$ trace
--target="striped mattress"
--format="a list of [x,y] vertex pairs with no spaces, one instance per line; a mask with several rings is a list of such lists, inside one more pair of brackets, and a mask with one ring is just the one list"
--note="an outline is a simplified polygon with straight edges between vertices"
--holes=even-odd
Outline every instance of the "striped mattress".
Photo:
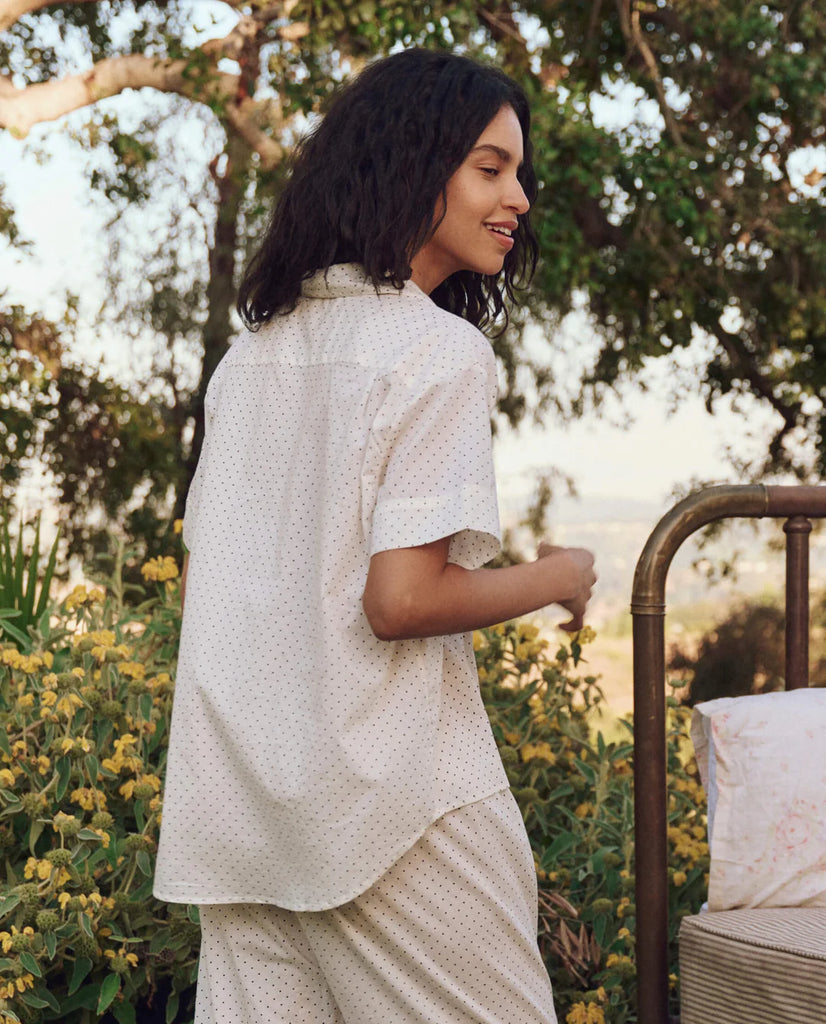
[[822,1024],[826,1024],[826,908],[772,908],[704,913],[682,919],[680,931],[680,962],[681,1024]]

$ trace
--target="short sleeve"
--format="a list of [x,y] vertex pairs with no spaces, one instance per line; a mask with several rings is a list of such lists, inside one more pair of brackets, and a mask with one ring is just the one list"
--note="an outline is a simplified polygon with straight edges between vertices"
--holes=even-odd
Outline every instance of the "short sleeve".
[[451,339],[443,340],[440,352],[419,352],[419,364],[415,372],[400,370],[393,378],[374,424],[371,440],[378,481],[374,508],[365,511],[370,556],[384,550],[416,546],[453,534],[449,560],[466,568],[479,568],[500,551],[500,532],[492,453],[490,416],[496,393],[495,360],[488,344],[480,335],[472,346],[460,345],[464,359],[451,354]]

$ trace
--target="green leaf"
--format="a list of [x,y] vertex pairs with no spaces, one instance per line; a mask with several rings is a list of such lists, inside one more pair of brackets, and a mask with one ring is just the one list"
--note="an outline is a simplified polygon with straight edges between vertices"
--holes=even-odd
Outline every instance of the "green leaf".
[[38,819],[33,821],[32,822],[29,831],[28,847],[32,856],[36,856],[35,844],[40,837],[45,827],[45,821]]
[[0,619],[15,618],[21,616],[22,612],[18,609],[11,607],[7,608],[0,608]]
[[48,932],[44,934],[44,943],[49,959],[53,960],[55,956],[57,945],[57,937],[54,932]]
[[41,589],[38,601],[37,606],[34,612],[35,618],[39,619],[45,614],[48,602],[53,577],[55,572],[60,530],[59,525],[41,581]]
[[101,836],[93,830],[89,828],[82,828],[78,833],[78,838],[84,840],[91,840],[101,842]]
[[190,904],[186,908],[187,916],[191,922],[200,925],[200,916],[198,906]]
[[0,750],[8,756],[11,757],[11,751],[7,733],[5,727],[0,727]]
[[79,1008],[93,1010],[97,1003],[99,996],[100,988],[99,984],[96,983],[85,986],[74,994],[69,996],[62,1002],[61,1013],[57,1019],[63,1020],[68,1019],[69,1013]]
[[592,786],[596,785],[597,779],[597,774],[594,768],[577,758],[573,761],[577,768],[583,776]]
[[0,901],[0,920],[4,917],[14,909],[15,909],[20,902],[21,896],[17,893],[8,895]]
[[31,646],[31,638],[21,630],[12,626],[7,620],[3,619],[0,622],[0,630],[6,633],[12,638],[18,641],[27,653]]
[[78,957],[75,962],[68,988],[68,995],[73,995],[78,989],[91,970],[93,965],[92,960],[86,957]]
[[152,867],[148,852],[144,850],[139,850],[136,855],[136,860],[139,870],[146,876],[150,876],[152,873]]
[[43,983],[38,983],[33,990],[33,993],[40,999],[44,1000],[47,1005],[53,1010],[57,1012],[60,1012],[61,1007],[54,995],[47,989]]
[[167,1001],[165,1015],[166,1024],[173,1024],[177,1015],[179,1006],[179,992],[173,991],[170,995]]
[[40,532],[41,518],[39,514],[36,519],[34,540],[28,562],[27,580],[21,604],[21,608],[27,622],[31,622],[33,617],[34,603],[37,580],[37,574],[40,550]]
[[123,1001],[112,1007],[111,1012],[119,1024],[136,1024],[136,1014],[134,1006],[127,1001]]
[[40,996],[35,994],[33,990],[28,990],[19,994],[18,997],[21,1001],[35,1009],[41,1009],[47,1007],[50,1005],[48,1001]]
[[89,938],[94,938],[92,927],[89,917],[84,913],[80,913],[79,917],[80,919],[80,924],[82,929]]
[[144,720],[149,721],[151,720],[152,703],[152,693],[145,693],[140,696],[138,704],[141,716]]
[[102,1015],[112,1003],[120,988],[121,980],[119,974],[111,973],[106,976],[101,985],[97,1008],[97,1014]]
[[36,977],[42,977],[42,971],[38,962],[32,954],[26,951],[22,951],[19,955],[20,962],[27,971]]
[[100,767],[98,759],[94,754],[88,754],[85,759],[86,768],[89,775],[89,780],[92,787],[97,787],[98,775],[100,771]]
[[55,766],[56,772],[58,777],[58,781],[55,793],[55,797],[58,802],[62,801],[68,787],[71,775],[71,763],[68,757],[63,756],[58,759]]
[[555,839],[543,854],[542,859],[544,869],[546,862],[550,866],[559,854],[569,849],[579,841],[579,837],[574,833],[564,832],[559,835]]

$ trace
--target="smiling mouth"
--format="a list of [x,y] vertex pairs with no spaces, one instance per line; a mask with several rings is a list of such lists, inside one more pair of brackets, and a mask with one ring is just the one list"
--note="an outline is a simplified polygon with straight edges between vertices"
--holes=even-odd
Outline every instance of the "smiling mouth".
[[510,238],[512,237],[512,229],[506,227],[487,224],[485,226],[490,230],[497,234]]

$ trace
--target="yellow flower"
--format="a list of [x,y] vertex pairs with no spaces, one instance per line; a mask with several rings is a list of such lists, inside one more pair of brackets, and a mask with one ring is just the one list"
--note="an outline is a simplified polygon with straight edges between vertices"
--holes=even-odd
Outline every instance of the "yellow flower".
[[89,599],[89,595],[85,586],[81,584],[77,584],[73,589],[69,595],[64,599],[64,606],[69,613],[82,605]]
[[47,689],[40,694],[41,707],[41,711],[45,709],[50,709],[54,707],[57,701],[57,695],[53,690]]
[[604,1010],[595,1003],[586,1003],[581,1001],[574,1004],[566,1017],[566,1024],[605,1024]]
[[581,819],[585,818],[595,810],[593,803],[586,801],[577,806],[574,812],[577,817]]
[[177,578],[179,574],[178,566],[174,558],[170,556],[159,556],[150,560],[142,566],[141,573],[146,581],[152,580],[161,582]]
[[686,872],[677,870],[673,873],[672,880],[675,887],[680,887],[684,885],[687,879]]
[[13,786],[15,781],[15,775],[10,769],[6,768],[0,770],[0,785],[7,787]]
[[631,958],[622,954],[610,953],[606,961],[606,968],[617,968],[626,969],[633,968],[633,962]]
[[107,805],[105,793],[94,788],[86,787],[80,787],[72,792],[70,796],[70,801],[79,804],[84,810],[105,810]]
[[67,719],[71,719],[76,709],[83,706],[83,700],[78,694],[70,692],[61,698],[57,703],[55,709],[57,713],[65,715]]
[[16,705],[19,710],[29,710],[34,706],[35,700],[35,695],[31,693],[27,693],[17,698]]
[[477,630],[473,632],[473,647],[474,651],[477,651],[484,647],[486,642],[484,634],[481,631]]
[[4,665],[8,666],[14,669],[18,668],[22,659],[19,651],[15,648],[7,648],[2,651],[0,659]]
[[44,665],[44,661],[42,656],[38,654],[20,656],[19,662],[15,667],[28,674],[32,674]]
[[23,993],[28,988],[33,987],[34,981],[33,976],[28,973],[16,978],[15,982],[18,992]]
[[134,662],[125,662],[119,664],[118,669],[121,674],[125,675],[137,680],[143,680],[146,673],[146,666],[140,663]]
[[40,859],[30,856],[27,860],[24,870],[24,878],[31,880],[36,876],[41,880],[47,880],[51,876],[52,866],[48,860]]
[[534,758],[539,758],[553,764],[555,761],[555,755],[552,749],[548,743],[543,741],[538,743],[527,743],[522,746],[520,753],[523,761],[526,762]]
[[91,828],[91,831],[95,832],[101,839],[101,844],[103,849],[108,849],[110,844],[110,837],[109,833],[102,829],[98,828]]
[[183,529],[183,519],[178,519],[174,520],[173,525],[173,530],[175,534],[181,534]]

